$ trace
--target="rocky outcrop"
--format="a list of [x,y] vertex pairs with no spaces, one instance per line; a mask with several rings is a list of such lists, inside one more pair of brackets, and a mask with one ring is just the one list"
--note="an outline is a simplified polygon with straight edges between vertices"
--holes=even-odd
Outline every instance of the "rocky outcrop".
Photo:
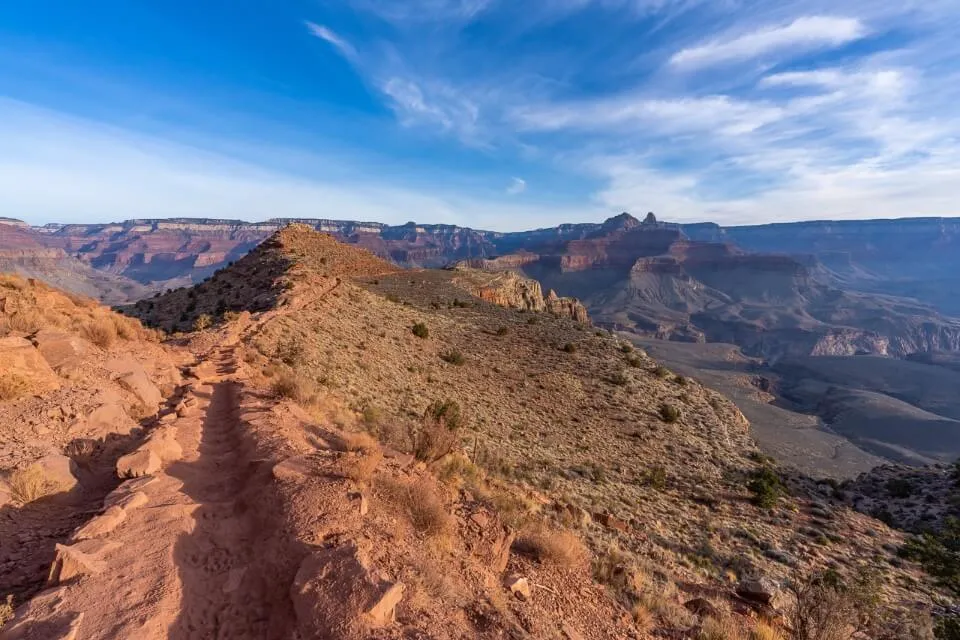
[[581,323],[589,324],[590,320],[586,309],[577,299],[558,296],[552,289],[544,296],[539,282],[522,276],[512,271],[491,272],[474,270],[461,264],[457,266],[455,281],[474,296],[500,306],[532,312],[547,312],[564,317],[569,317]]

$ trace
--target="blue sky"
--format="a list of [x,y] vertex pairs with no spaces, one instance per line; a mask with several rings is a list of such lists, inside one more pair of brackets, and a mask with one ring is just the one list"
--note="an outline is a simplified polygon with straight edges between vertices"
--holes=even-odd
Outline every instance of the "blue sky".
[[808,219],[960,215],[960,3],[955,0],[528,0],[258,0],[90,0],[8,0],[0,4],[0,213],[35,223],[180,216],[243,218],[297,217],[436,222],[509,230],[602,219],[623,210],[679,221],[709,220],[729,224]]

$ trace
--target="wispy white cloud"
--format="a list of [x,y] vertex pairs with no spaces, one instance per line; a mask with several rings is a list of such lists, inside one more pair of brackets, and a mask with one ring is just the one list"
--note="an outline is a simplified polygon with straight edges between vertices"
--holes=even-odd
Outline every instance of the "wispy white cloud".
[[518,195],[524,193],[527,189],[527,184],[526,180],[516,177],[512,177],[510,186],[507,188],[506,193],[509,195]]
[[352,44],[327,27],[313,22],[307,21],[306,26],[313,35],[327,42],[337,49],[341,55],[350,60],[357,58],[357,52]]
[[679,51],[670,58],[670,63],[677,68],[687,70],[758,58],[773,53],[782,53],[786,51],[801,52],[842,45],[863,38],[869,32],[857,18],[821,16],[800,17],[787,25],[763,27],[726,40],[714,40]]
[[[689,97],[669,99],[646,98],[641,95],[629,94],[623,96],[603,97],[597,99],[520,107],[511,115],[518,126],[527,131],[555,131],[566,129],[612,132],[616,135],[657,134],[673,134],[709,131],[723,135],[738,135],[750,132],[782,118],[784,113],[782,108],[760,102],[746,102],[726,96]],[[628,128],[644,124],[656,127],[654,131]]]

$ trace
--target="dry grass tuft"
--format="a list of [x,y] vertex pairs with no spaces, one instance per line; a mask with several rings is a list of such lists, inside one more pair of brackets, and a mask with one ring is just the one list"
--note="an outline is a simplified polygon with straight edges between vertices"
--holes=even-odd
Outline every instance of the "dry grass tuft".
[[29,389],[29,381],[20,375],[13,373],[8,373],[0,376],[0,401],[8,401],[13,400],[25,394]]
[[758,622],[751,631],[749,636],[749,640],[784,640],[784,636],[780,632],[764,622]]
[[745,637],[745,633],[743,625],[732,617],[728,616],[724,616],[719,618],[709,618],[704,621],[698,636],[699,640],[741,640]]
[[94,319],[82,326],[81,332],[84,337],[94,344],[104,349],[108,349],[113,345],[117,338],[117,329],[115,323],[108,317]]
[[14,618],[13,595],[8,595],[3,603],[0,603],[0,630],[8,622]]
[[576,566],[585,560],[589,554],[583,542],[572,532],[547,528],[544,524],[529,528],[518,537],[514,545],[517,550],[532,556],[542,563],[568,569]]
[[376,439],[364,432],[345,432],[339,436],[346,451],[356,451],[367,452],[379,450],[379,445]]
[[406,513],[415,529],[421,533],[433,537],[443,536],[449,533],[453,527],[453,520],[443,504],[435,489],[428,481],[424,480],[406,482],[393,480],[388,480],[378,484],[378,488],[386,500],[396,505]]
[[299,404],[305,404],[310,402],[313,398],[315,394],[314,385],[304,377],[290,372],[283,372],[278,375],[271,385],[271,392],[278,397],[290,399]]
[[641,595],[639,602],[653,614],[662,625],[672,630],[687,629],[697,622],[696,616],[681,605],[674,597],[675,587],[672,583],[660,593],[649,589]]
[[352,463],[347,465],[344,474],[350,479],[359,483],[367,483],[373,476],[384,456],[380,449],[377,448],[364,450]]
[[636,603],[631,610],[631,615],[638,631],[642,634],[651,634],[656,626],[656,619],[653,613],[648,610],[642,603]]
[[57,492],[61,488],[58,484],[48,478],[41,465],[35,464],[28,467],[16,470],[11,473],[7,481],[9,485],[11,496],[14,501],[22,505],[27,504],[43,497]]

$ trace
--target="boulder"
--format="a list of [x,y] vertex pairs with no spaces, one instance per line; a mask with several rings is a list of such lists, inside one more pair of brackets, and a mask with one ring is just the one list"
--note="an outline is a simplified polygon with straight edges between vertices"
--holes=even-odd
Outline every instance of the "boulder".
[[684,603],[684,607],[689,611],[702,619],[718,617],[719,613],[717,607],[704,598],[696,598]]
[[76,335],[54,330],[44,329],[37,332],[32,338],[39,352],[53,370],[61,375],[70,376],[81,371],[84,357],[90,353],[91,349],[90,343]]
[[134,395],[151,412],[155,411],[163,399],[160,391],[150,379],[143,367],[138,362],[131,358],[116,358],[107,362],[105,366],[114,376],[119,385]]
[[86,416],[70,427],[71,432],[82,432],[90,437],[104,437],[113,433],[128,435],[137,424],[128,416],[118,397],[116,402],[106,402],[92,411]]
[[779,589],[773,581],[765,577],[741,580],[736,589],[736,593],[745,600],[765,605],[769,605],[776,599],[779,594]]
[[153,451],[145,450],[139,450],[122,457],[117,461],[116,469],[118,477],[123,478],[134,478],[156,474],[162,467],[162,461]]
[[105,510],[103,514],[96,516],[75,531],[72,537],[72,541],[79,541],[92,539],[101,537],[110,533],[125,520],[126,516],[124,509],[118,506],[111,506]]
[[155,429],[148,437],[140,449],[150,451],[156,454],[162,462],[169,462],[180,460],[183,456],[183,450],[176,437],[176,428],[168,425]]
[[104,500],[104,509],[114,506],[118,506],[127,511],[138,508],[148,502],[148,496],[141,490],[156,481],[156,477],[152,476],[144,476],[122,482],[118,487],[108,494]]
[[24,338],[14,337],[0,338],[0,377],[12,398],[22,394],[43,392],[57,389],[60,385],[57,375],[33,344]]
[[402,598],[404,590],[403,584],[390,582],[372,572],[366,555],[353,542],[317,550],[303,560],[294,579],[290,592],[301,636],[311,638],[327,638],[331,640],[356,640],[367,637],[369,630],[387,626],[393,621],[395,608]]
[[44,476],[51,485],[55,487],[60,491],[70,491],[79,483],[75,475],[76,469],[76,465],[70,457],[57,453],[51,453],[39,459],[36,464],[42,469]]
[[119,546],[118,544],[99,540],[84,540],[71,545],[56,544],[56,556],[49,573],[48,580],[49,585],[59,585],[81,575],[93,575],[101,573],[108,566],[103,557],[111,550]]

